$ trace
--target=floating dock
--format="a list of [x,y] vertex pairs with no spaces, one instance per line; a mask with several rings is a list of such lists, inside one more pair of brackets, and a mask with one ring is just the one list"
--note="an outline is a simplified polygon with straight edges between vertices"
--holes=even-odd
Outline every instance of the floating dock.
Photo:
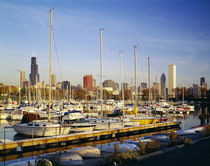
[[0,144],[0,155],[12,154],[16,153],[25,152],[29,152],[40,149],[45,149],[55,147],[61,147],[70,145],[77,144],[92,142],[118,138],[128,136],[134,135],[143,134],[171,129],[178,128],[180,127],[180,122],[167,122],[163,123],[159,123],[134,127],[128,127],[120,129],[114,129],[99,131],[85,132],[59,136],[49,137],[45,137],[29,139],[7,142]]

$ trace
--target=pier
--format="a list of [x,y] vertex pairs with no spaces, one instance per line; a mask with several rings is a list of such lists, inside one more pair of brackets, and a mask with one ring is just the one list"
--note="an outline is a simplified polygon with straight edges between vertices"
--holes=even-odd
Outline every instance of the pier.
[[99,131],[85,132],[59,136],[49,137],[34,138],[30,139],[14,141],[10,142],[5,142],[2,144],[0,144],[0,152],[1,156],[4,155],[13,154],[23,152],[28,152],[36,150],[60,147],[62,147],[70,145],[86,143],[111,139],[114,139],[128,136],[148,133],[161,131],[178,128],[180,127],[180,122],[167,122],[163,123],[159,123],[134,127],[128,127],[120,129],[114,129]]

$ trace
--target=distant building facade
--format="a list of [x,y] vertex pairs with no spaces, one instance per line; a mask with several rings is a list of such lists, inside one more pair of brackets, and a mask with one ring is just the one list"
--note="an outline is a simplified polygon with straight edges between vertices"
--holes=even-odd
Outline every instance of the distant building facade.
[[130,90],[130,85],[127,83],[122,83],[122,86],[124,90]]
[[36,63],[36,57],[32,57],[31,60],[31,72],[29,76],[31,84],[31,85],[35,85],[38,81],[39,82],[38,66]]
[[61,86],[62,89],[66,89],[70,88],[70,81],[62,81]]
[[166,77],[164,73],[163,72],[160,79],[161,89],[161,96],[165,98],[166,96]]
[[168,67],[168,97],[171,98],[175,98],[175,94],[176,82],[176,65],[172,64],[169,64]]
[[88,90],[92,89],[93,88],[94,80],[92,75],[85,75],[83,78],[83,88],[87,89]]
[[110,87],[114,90],[118,89],[117,88],[117,83],[116,85],[115,81],[111,80],[105,80],[103,83],[103,87],[106,87],[104,88],[109,87]]
[[25,80],[23,83],[23,87],[27,87],[26,88],[30,87],[30,81]]
[[23,88],[23,84],[25,80],[26,82],[25,72],[26,71],[21,70],[20,73],[20,87]]
[[61,82],[57,82],[56,84],[56,88],[59,89],[63,88],[62,87],[62,83]]
[[208,90],[208,86],[207,82],[203,82],[205,83],[202,83],[202,87],[206,90]]
[[143,90],[147,89],[147,83],[143,82],[141,82],[141,89]]
[[193,97],[198,98],[199,96],[199,88],[198,84],[193,84]]
[[201,77],[200,80],[200,86],[204,85],[202,84],[205,83],[205,77]]
[[96,86],[96,81],[97,80],[93,79],[93,88],[97,87]]
[[153,98],[154,100],[160,97],[161,93],[161,85],[159,83],[155,82],[153,83],[152,92]]
[[56,86],[56,75],[55,74],[51,74],[51,84],[52,86]]

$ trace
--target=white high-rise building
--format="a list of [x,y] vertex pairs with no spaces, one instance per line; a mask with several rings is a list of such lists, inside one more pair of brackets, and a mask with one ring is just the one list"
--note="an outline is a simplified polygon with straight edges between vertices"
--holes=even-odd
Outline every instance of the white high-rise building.
[[169,64],[168,67],[168,94],[169,98],[174,98],[175,96],[176,81],[176,65],[172,64]]

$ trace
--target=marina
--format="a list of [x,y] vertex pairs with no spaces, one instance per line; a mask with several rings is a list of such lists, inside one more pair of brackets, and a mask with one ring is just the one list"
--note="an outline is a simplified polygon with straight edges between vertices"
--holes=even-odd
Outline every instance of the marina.
[[[145,137],[149,137],[149,139],[152,135],[156,136],[153,138],[157,139],[157,136],[160,135],[162,140],[163,134],[167,136],[170,133],[174,131],[180,131],[178,133],[182,135],[185,134],[189,134],[193,133],[192,129],[187,131],[187,130],[193,126],[199,126],[204,121],[200,119],[206,112],[206,107],[196,106],[195,111],[186,116],[176,116],[174,113],[172,117],[168,116],[169,120],[165,122],[161,122],[152,124],[134,126],[126,127],[122,125],[120,128],[110,129],[107,122],[107,129],[78,132],[65,135],[59,135],[57,132],[57,135],[49,137],[38,137],[33,136],[27,137],[23,135],[16,134],[12,126],[21,121],[1,120],[0,131],[1,129],[1,141],[0,148],[1,158],[0,165],[4,165],[4,163],[10,163],[14,162],[13,160],[19,159],[24,162],[27,158],[33,159],[43,155],[54,153],[62,153],[71,149],[75,147],[84,147],[88,146],[99,147],[115,143],[123,141],[136,140],[142,139]],[[76,117],[84,118],[81,114],[76,111],[76,115],[71,115],[71,118],[76,119]],[[207,123],[207,119],[204,119],[205,123]],[[181,132],[185,130],[187,132]],[[91,118],[94,119],[98,118]]]
[[[154,158],[152,165],[157,164],[155,160],[168,155],[166,162],[162,162],[163,166],[168,162],[172,165],[182,165],[182,160],[187,163],[199,165],[190,155],[197,155],[197,160],[208,155],[209,151],[204,144],[209,145],[210,141],[210,97],[208,65],[208,41],[205,37],[209,30],[208,20],[209,2],[143,2],[139,1],[129,2],[111,2],[103,0],[97,3],[89,0],[84,2],[66,1],[59,2],[48,0],[44,3],[40,1],[27,3],[22,0],[8,2],[4,0],[0,4],[2,11],[2,45],[0,52],[4,59],[1,64],[2,69],[0,87],[0,166],[111,166],[143,165],[147,163],[147,159]],[[186,160],[175,152],[185,152],[189,147],[194,151],[184,154]],[[173,160],[180,160],[178,164]],[[202,155],[197,154],[197,149]],[[201,149],[196,145],[200,145]]]

